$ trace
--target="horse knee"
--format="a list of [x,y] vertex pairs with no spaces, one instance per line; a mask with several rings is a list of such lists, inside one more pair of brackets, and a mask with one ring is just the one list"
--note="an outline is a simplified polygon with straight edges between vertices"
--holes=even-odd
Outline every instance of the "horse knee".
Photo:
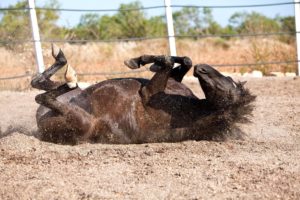
[[46,99],[44,94],[39,94],[35,97],[35,101],[39,104],[43,104],[44,103]]
[[183,65],[185,65],[189,70],[192,66],[192,60],[188,57],[184,56],[186,57],[183,57]]
[[56,98],[48,93],[41,93],[43,94],[39,94],[35,97],[35,101],[39,104],[46,106],[46,107],[50,105],[50,102],[54,101],[55,99]]
[[64,116],[67,124],[75,129],[80,133],[88,133],[90,130],[94,121],[92,116],[88,113],[87,113],[80,108],[74,107],[76,108],[64,107],[66,108],[61,108]]

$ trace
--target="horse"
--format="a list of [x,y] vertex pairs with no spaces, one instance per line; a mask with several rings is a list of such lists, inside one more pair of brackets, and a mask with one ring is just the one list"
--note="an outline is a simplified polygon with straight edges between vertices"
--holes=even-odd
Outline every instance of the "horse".
[[[150,69],[154,74],[151,79],[137,78],[119,78],[106,80],[82,89],[78,85],[76,72],[68,62],[62,50],[52,45],[52,55],[55,60],[54,64],[42,73],[36,75],[31,82],[32,87],[46,91],[36,96],[35,100],[40,106],[37,111],[36,118],[39,132],[42,140],[55,143],[75,145],[83,142],[119,144],[166,142],[177,142],[187,140],[210,140],[216,138],[223,138],[226,134],[238,130],[237,123],[247,123],[252,112],[255,98],[244,86],[245,82],[236,82],[231,78],[223,75],[212,67],[206,64],[198,64],[194,66],[193,73],[205,95],[205,99],[199,99],[187,86],[182,83],[183,78],[193,65],[191,59],[186,57],[159,55],[144,55],[124,61],[125,65],[133,70],[147,64],[151,64]],[[67,64],[65,75],[65,82],[51,81],[50,77]]]

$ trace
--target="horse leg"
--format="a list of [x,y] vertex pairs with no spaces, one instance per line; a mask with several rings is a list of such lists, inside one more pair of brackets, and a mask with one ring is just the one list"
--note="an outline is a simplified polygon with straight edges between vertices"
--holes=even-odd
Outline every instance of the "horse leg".
[[75,136],[74,138],[75,134],[72,134],[72,127],[70,127],[68,121],[67,123],[66,117],[59,115],[61,116],[55,116],[46,118],[39,121],[38,125],[39,131],[41,135],[41,140],[44,141],[56,143],[65,144],[70,144],[74,145],[74,144],[78,143],[76,138]]
[[[172,78],[178,82],[181,82],[184,76],[189,70],[192,66],[192,62],[190,58],[188,57],[183,57],[171,56],[170,58],[173,63],[177,63],[181,65],[171,69],[170,76],[168,76]],[[141,64],[142,66],[147,64],[156,62],[159,57],[162,57],[160,56],[148,55],[144,55],[142,56],[125,61],[125,65],[132,69],[140,68]],[[156,69],[154,66],[150,67],[150,70],[154,72],[160,71],[158,70],[159,66],[156,65]]]
[[151,71],[155,71],[156,72],[152,78],[150,80],[148,84],[141,88],[141,89],[140,93],[143,100],[144,105],[146,105],[149,101],[151,97],[152,96],[160,92],[163,92],[165,89],[173,67],[174,63],[171,58],[172,57],[166,56],[158,56],[154,62],[155,63],[150,66]]
[[174,79],[174,80],[178,82],[182,82],[182,80],[185,75],[189,70],[192,66],[192,62],[190,58],[188,57],[178,57],[172,56],[172,60],[173,59],[175,63],[179,63],[180,65],[176,67],[171,70],[170,77]]
[[44,138],[54,138],[55,142],[56,138],[64,138],[59,141],[67,141],[73,138],[84,138],[89,137],[92,132],[93,125],[95,120],[93,116],[80,107],[66,103],[60,102],[56,98],[61,95],[74,89],[70,88],[67,84],[63,84],[57,88],[38,95],[35,97],[36,102],[44,106],[49,108],[59,114],[56,117],[52,117],[43,119],[38,123],[41,127]]
[[42,135],[42,140],[47,141],[58,143],[71,144],[75,144],[79,141],[104,142],[115,142],[114,138],[111,137],[111,130],[109,125],[104,120],[95,118],[94,116],[83,109],[79,106],[61,102],[56,99],[56,98],[61,95],[74,89],[70,88],[68,84],[63,84],[57,88],[36,96],[36,102],[44,106],[49,108],[57,113],[57,115],[49,117],[46,117],[38,121],[38,125]]
[[160,92],[163,92],[165,89],[169,78],[174,64],[175,59],[173,57],[169,56],[159,56],[145,55],[140,57],[131,59],[127,61],[125,61],[125,64],[129,67],[133,69],[140,67],[140,65],[144,65],[149,63],[153,63],[150,67],[150,71],[156,72],[147,85],[143,86],[140,91],[141,96],[143,100],[144,105],[146,105],[151,97],[152,96]]
[[52,45],[52,56],[53,56],[55,60],[54,64],[42,73],[40,74],[38,74],[32,79],[31,84],[32,87],[35,88],[42,90],[48,91],[52,89],[56,88],[62,84],[63,83],[57,82],[55,82],[49,79],[54,74],[65,65],[67,64],[67,61],[63,53],[60,48],[59,50],[56,46]]

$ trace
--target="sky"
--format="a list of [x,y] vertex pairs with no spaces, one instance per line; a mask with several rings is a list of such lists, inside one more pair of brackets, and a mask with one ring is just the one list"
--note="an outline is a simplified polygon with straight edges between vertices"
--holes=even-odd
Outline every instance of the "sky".
[[[214,18],[217,22],[223,26],[226,26],[231,15],[236,12],[241,12],[245,11],[250,12],[255,11],[263,14],[269,17],[273,18],[277,16],[294,16],[294,5],[290,4],[291,5],[284,5],[268,7],[240,8],[216,8],[212,9],[212,13]],[[118,9],[121,3],[129,3],[135,0],[58,0],[60,8],[83,9]],[[293,0],[225,0],[214,1],[210,0],[171,0],[172,5],[194,5],[215,6],[226,5],[224,6],[237,5],[244,5],[267,4],[274,3],[293,2]],[[60,14],[60,18],[57,24],[69,27],[71,27],[78,24],[81,15],[86,13],[84,12],[74,12],[62,11]],[[140,1],[144,7],[156,6],[160,6],[164,5],[164,0],[140,0]],[[158,9],[151,9],[145,11],[147,16],[164,15],[164,8],[160,8]],[[19,0],[0,0],[0,7],[6,7],[10,5],[14,5]],[[35,0],[37,6],[43,7],[48,0]],[[100,14],[115,14],[112,12],[97,12]],[[176,10],[174,7],[172,11]]]

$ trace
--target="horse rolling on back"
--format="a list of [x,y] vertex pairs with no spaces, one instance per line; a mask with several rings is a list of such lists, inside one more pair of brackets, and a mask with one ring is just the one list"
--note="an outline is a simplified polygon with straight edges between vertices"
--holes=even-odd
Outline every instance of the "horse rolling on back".
[[[149,69],[156,74],[150,79],[134,78],[123,78],[107,80],[93,85],[85,89],[80,89],[77,85],[76,73],[68,63],[62,51],[53,46],[52,53],[55,60],[54,64],[41,74],[36,75],[32,80],[31,85],[35,88],[47,91],[36,96],[35,101],[41,105],[38,109],[36,117],[37,123],[42,140],[62,144],[77,144],[81,142],[118,143],[126,144],[131,143],[166,142],[174,142],[186,140],[195,140],[221,138],[227,134],[237,130],[236,123],[247,122],[253,108],[251,103],[256,99],[248,90],[244,88],[244,83],[236,82],[229,77],[225,77],[209,65],[201,64],[194,66],[194,76],[198,79],[206,98],[202,99],[197,98],[190,89],[180,82],[192,66],[192,61],[186,57],[144,55],[124,62],[130,69],[135,69],[147,64],[152,64]],[[55,82],[49,78],[66,64],[65,83]],[[173,68],[175,63],[180,65]]]

